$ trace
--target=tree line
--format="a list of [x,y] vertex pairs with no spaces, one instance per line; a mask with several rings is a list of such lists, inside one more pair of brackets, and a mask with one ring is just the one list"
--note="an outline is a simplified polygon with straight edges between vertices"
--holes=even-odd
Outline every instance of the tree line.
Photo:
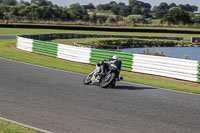
[[[85,5],[81,5],[78,3],[73,4],[68,7],[64,7],[54,4],[48,0],[32,0],[29,2],[22,0],[19,1],[15,0],[0,0],[0,19],[8,19],[14,17],[22,17],[26,19],[34,18],[35,19],[52,19],[66,21],[74,21],[78,20],[83,21],[95,23],[104,23],[106,22],[115,23],[119,21],[126,21],[132,23],[151,23],[149,19],[161,19],[161,23],[178,24],[187,24],[197,22],[195,23],[200,23],[200,18],[194,16],[194,11],[198,11],[198,7],[193,5],[185,4],[186,5],[181,4],[177,5],[174,3],[168,4],[164,2],[160,3],[160,5],[152,7],[151,4],[137,0],[129,0],[128,5],[122,2],[118,2],[112,1],[106,4],[100,4],[95,7],[92,3]],[[115,15],[98,15],[97,13],[89,14],[88,11],[94,11],[92,12],[99,11],[110,12]]]

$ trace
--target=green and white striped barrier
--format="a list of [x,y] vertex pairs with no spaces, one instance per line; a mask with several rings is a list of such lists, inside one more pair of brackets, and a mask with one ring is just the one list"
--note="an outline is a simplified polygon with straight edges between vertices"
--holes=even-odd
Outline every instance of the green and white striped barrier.
[[33,47],[32,52],[44,55],[55,57],[57,57],[58,48],[58,44],[50,42],[47,42],[35,40],[33,42]]
[[200,61],[197,63],[199,64],[198,67],[198,71],[197,78],[198,76],[198,81],[200,84]]
[[122,70],[132,71],[130,70],[132,70],[133,58],[133,54],[119,52],[109,51],[99,50],[95,49],[91,49],[92,52],[91,53],[90,64],[96,64],[97,62],[97,61],[101,60],[105,60],[110,58],[114,55],[118,55],[120,59],[122,62]]
[[195,82],[199,82],[200,84],[200,63],[199,61],[180,59],[166,57],[154,56],[138,54],[134,54],[102,50],[94,49],[79,47],[72,46],[61,44],[30,39],[25,38],[17,36],[17,41],[17,45],[16,43],[17,48],[23,50],[35,53],[63,59],[84,63],[92,64],[96,64],[98,60],[103,60],[111,58],[114,54],[119,56],[121,61],[122,61],[122,70],[130,71],[135,72],[156,75],[161,76],[178,79]]

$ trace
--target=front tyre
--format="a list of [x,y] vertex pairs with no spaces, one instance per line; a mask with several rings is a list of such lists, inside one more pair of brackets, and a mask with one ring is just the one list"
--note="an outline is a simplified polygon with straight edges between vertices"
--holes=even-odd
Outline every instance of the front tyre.
[[90,74],[83,79],[83,83],[84,85],[88,85],[93,81],[91,79],[93,75],[93,74],[94,73]]
[[111,73],[107,75],[101,80],[100,85],[101,88],[106,88],[112,85],[116,78],[116,73],[112,72]]

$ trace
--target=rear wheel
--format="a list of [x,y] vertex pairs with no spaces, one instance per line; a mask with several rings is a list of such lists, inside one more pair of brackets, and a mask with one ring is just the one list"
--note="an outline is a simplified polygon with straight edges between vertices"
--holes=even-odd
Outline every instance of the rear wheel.
[[93,74],[94,73],[90,74],[83,79],[83,84],[87,85],[91,83],[93,81],[91,79],[93,75]]
[[115,87],[116,81],[115,79],[110,86],[113,87]]
[[[105,88],[106,88],[112,85],[115,80],[116,76],[116,73],[112,72],[111,73],[107,75],[102,79],[100,83],[100,87]],[[115,86],[115,83],[114,84]]]

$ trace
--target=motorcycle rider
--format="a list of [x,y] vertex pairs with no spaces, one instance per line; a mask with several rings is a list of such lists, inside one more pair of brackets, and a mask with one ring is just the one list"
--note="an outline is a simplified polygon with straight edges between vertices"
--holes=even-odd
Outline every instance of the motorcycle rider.
[[112,66],[113,66],[118,69],[117,81],[118,79],[119,81],[119,76],[121,68],[121,63],[122,65],[121,59],[120,61],[119,56],[115,55],[113,56],[112,57],[112,58],[107,60],[99,61],[98,60],[97,66],[100,67],[99,74],[100,76],[104,76],[107,70],[109,70],[109,67]]

